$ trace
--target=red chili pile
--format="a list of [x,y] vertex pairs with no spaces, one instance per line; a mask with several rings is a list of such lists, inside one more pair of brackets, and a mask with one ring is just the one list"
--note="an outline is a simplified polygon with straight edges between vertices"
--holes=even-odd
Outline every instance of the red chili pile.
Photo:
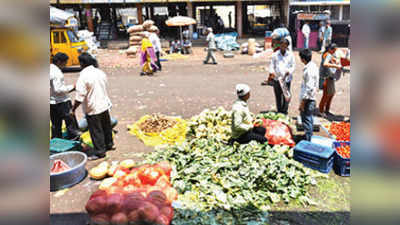
[[350,141],[350,123],[348,122],[333,122],[330,126],[329,133],[333,134],[336,138],[336,140],[341,141]]
[[350,154],[351,150],[350,152],[350,145],[345,144],[347,145],[342,145],[336,148],[338,154],[342,156],[344,158],[350,158],[351,155]]
[[171,186],[170,181],[171,166],[165,162],[153,165],[143,165],[139,167],[131,169],[125,169],[126,175],[120,177],[109,187],[104,190],[99,190],[93,193],[87,203],[86,208],[93,223],[96,224],[109,224],[118,225],[137,224],[145,223],[148,224],[169,225],[174,215],[173,209],[171,205],[172,201],[176,200],[178,196],[177,191]]

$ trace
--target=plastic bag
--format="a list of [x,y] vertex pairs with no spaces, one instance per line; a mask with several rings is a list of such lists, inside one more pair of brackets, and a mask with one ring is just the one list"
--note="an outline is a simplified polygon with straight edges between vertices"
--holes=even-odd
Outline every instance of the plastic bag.
[[279,121],[276,121],[268,119],[263,119],[263,124],[266,129],[266,133],[265,136],[268,140],[268,143],[274,145],[278,145],[282,144],[287,145],[291,147],[295,146],[295,142],[293,141],[291,132],[289,127],[285,124]]
[[152,116],[148,115],[145,115],[132,125],[128,125],[129,133],[136,136],[143,141],[145,145],[151,146],[155,146],[165,144],[180,144],[184,142],[186,138],[187,125],[186,121],[178,117],[172,118],[178,122],[174,126],[163,131],[159,133],[148,133],[144,132],[139,128],[139,124],[145,121]]

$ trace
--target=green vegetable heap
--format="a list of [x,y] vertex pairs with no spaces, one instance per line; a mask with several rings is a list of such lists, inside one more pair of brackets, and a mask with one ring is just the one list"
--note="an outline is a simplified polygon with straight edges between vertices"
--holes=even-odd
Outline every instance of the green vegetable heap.
[[271,204],[283,201],[287,203],[292,199],[297,199],[304,203],[311,203],[306,193],[306,185],[315,185],[317,174],[306,168],[301,164],[291,159],[293,151],[285,146],[276,146],[272,148],[268,145],[264,145],[254,142],[244,145],[229,146],[224,143],[229,136],[230,113],[220,108],[214,111],[204,111],[198,116],[192,118],[189,134],[191,138],[181,145],[165,146],[146,156],[146,163],[153,163],[168,159],[174,166],[171,175],[172,184],[180,193],[178,201],[182,204],[181,209],[177,210],[172,225],[219,224],[230,224],[234,225],[251,224],[266,224],[268,216],[267,210]]

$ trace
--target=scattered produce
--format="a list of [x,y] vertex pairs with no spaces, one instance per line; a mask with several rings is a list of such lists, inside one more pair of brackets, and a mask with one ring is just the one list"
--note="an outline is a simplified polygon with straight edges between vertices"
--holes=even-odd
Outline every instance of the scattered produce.
[[70,168],[66,163],[61,160],[57,159],[58,160],[54,160],[53,165],[50,171],[51,174],[55,173],[59,173],[70,169]]
[[350,145],[345,144],[347,145],[342,145],[336,148],[338,154],[342,156],[344,158],[350,158]]
[[125,167],[123,168],[129,169],[133,168],[135,166],[135,162],[131,159],[126,159],[128,160],[124,160],[120,162],[120,166]]
[[177,121],[167,117],[163,115],[155,114],[154,114],[149,118],[145,120],[145,121],[140,124],[139,123],[139,128],[143,131],[147,133],[159,133],[162,131],[172,127],[177,123]]
[[[312,202],[307,195],[306,190],[307,185],[316,185],[316,176],[324,176],[305,167],[300,163],[288,158],[285,154],[289,155],[288,147],[280,147],[276,150],[267,145],[258,144],[254,142],[244,145],[229,146],[214,138],[202,138],[188,141],[181,145],[161,147],[156,151],[146,155],[146,163],[152,163],[169,159],[173,166],[171,177],[172,184],[180,194],[178,199],[183,205],[183,210],[179,210],[174,218],[174,224],[246,224],[250,221],[260,223],[265,219],[265,211],[269,209],[270,204],[282,201],[287,203],[292,199],[298,199],[305,204]],[[215,222],[210,222],[210,216],[214,212]],[[243,211],[249,211],[249,216],[244,216]],[[233,220],[228,223],[229,219]]]
[[348,122],[332,122],[329,129],[329,133],[330,133],[335,136],[336,140],[341,141],[350,141],[350,123]]
[[105,178],[107,175],[109,164],[106,162],[102,162],[97,166],[89,170],[89,175],[92,179],[96,179],[96,180]]

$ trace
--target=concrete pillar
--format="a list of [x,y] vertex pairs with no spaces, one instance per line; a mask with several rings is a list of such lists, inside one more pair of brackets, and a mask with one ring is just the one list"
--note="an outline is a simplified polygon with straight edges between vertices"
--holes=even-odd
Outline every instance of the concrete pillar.
[[[188,17],[192,18],[196,19],[195,18],[193,14],[193,3],[191,2],[187,2],[187,9]],[[190,34],[193,34],[193,25],[190,25],[189,28]]]
[[88,29],[90,32],[94,32],[93,20],[92,18],[91,7],[90,5],[86,5],[85,7],[86,11],[86,17],[88,28]]
[[236,10],[237,14],[236,19],[236,26],[239,37],[242,37],[243,35],[243,6],[241,1],[238,1],[236,4]]
[[137,16],[138,22],[139,24],[143,24],[144,21],[143,21],[142,4],[138,4],[136,5],[137,9]]
[[343,5],[338,6],[340,7],[339,14],[339,21],[342,21],[343,19]]
[[154,6],[150,6],[150,19],[153,19],[154,17]]

